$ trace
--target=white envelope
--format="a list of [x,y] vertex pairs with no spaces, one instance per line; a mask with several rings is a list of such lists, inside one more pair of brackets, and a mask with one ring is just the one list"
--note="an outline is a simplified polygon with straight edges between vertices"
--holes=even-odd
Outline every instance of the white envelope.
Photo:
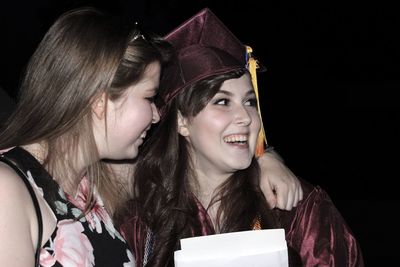
[[237,267],[249,266],[258,267],[265,266],[284,267],[288,267],[288,255],[284,229],[267,229],[263,230],[255,230],[220,234],[187,238],[181,240],[181,250],[175,251],[175,267],[220,267],[224,266]]

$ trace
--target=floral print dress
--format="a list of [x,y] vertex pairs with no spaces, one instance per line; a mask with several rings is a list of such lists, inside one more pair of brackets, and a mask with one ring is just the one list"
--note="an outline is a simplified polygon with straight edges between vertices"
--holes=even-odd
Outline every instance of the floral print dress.
[[102,201],[99,195],[95,192],[96,203],[93,207],[90,212],[85,215],[82,212],[86,203],[86,198],[88,191],[88,181],[85,177],[80,185],[76,196],[72,197],[67,195],[63,191],[36,159],[29,153],[20,147],[16,147],[2,154],[4,154],[18,164],[26,173],[33,187],[42,194],[54,213],[57,219],[57,225],[53,233],[50,238],[41,249],[40,258],[40,265],[44,267],[62,266],[66,267],[117,266],[128,267],[135,266],[133,256],[125,240],[115,228],[109,215],[105,209]]

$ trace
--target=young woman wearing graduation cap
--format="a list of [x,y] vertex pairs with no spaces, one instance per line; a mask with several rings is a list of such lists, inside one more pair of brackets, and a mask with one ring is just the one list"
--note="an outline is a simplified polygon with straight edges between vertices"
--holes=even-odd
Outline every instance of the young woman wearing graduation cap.
[[136,167],[135,182],[136,201],[132,203],[133,216],[122,228],[136,256],[137,266],[173,266],[173,252],[179,248],[179,240],[188,237],[254,229],[275,228],[284,228],[289,249],[289,260],[291,265],[318,266],[364,266],[359,244],[325,191],[302,180],[305,197],[292,211],[271,210],[259,186],[259,167],[254,155],[261,125],[256,96],[248,67],[251,62],[244,46],[209,9],[204,9],[171,32],[166,38],[176,48],[176,57],[164,70],[159,94],[161,110],[161,122],[139,159]]
[[[144,37],[141,33],[115,18],[91,8],[82,8],[64,13],[51,27],[36,50],[29,63],[21,85],[21,97],[16,109],[0,132],[0,242],[0,266],[31,266],[35,263],[45,266],[133,266],[132,255],[115,222],[121,207],[130,196],[128,176],[119,175],[101,159],[116,160],[135,158],[151,125],[158,122],[159,116],[153,100],[158,88],[161,66],[168,57],[167,44],[158,38]],[[289,208],[302,197],[294,196],[282,208]]]

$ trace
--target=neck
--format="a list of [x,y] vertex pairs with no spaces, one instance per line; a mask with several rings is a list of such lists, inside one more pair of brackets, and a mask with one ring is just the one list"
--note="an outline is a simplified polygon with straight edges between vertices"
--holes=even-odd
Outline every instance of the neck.
[[[72,196],[75,195],[77,189],[77,185],[73,188],[71,188],[71,183],[68,183],[68,181],[73,181],[75,177],[84,177],[86,168],[87,166],[83,164],[83,160],[80,160],[82,156],[78,155],[75,159],[71,161],[67,166],[71,166],[69,170],[64,170],[61,172],[58,170],[53,170],[51,174],[53,178],[65,192]],[[39,163],[44,164],[45,160],[48,155],[48,148],[45,142],[40,142],[22,146],[22,148],[29,152],[30,154],[34,156]],[[65,155],[65,160],[69,161],[68,160],[69,155]]]
[[200,200],[200,201],[204,207],[208,207],[219,186],[224,183],[229,176],[225,175],[216,175],[215,173],[205,172],[201,171],[203,170],[196,169],[196,180],[194,184],[196,184],[196,186],[194,186],[195,190],[194,189],[196,197]]
[[195,190],[194,191],[196,196],[200,202],[207,210],[207,212],[214,226],[215,232],[219,234],[219,222],[217,222],[217,215],[220,205],[220,201],[211,202],[218,192],[219,187],[229,178],[230,174],[218,174],[210,172],[205,172],[198,169],[196,171],[196,183],[195,181],[196,186],[194,186]]
[[115,175],[117,180],[120,182],[121,186],[121,192],[122,192],[126,191],[129,197],[133,197],[134,195],[133,189],[134,181],[133,173],[135,169],[136,163],[133,161],[106,161],[107,164],[112,171]]

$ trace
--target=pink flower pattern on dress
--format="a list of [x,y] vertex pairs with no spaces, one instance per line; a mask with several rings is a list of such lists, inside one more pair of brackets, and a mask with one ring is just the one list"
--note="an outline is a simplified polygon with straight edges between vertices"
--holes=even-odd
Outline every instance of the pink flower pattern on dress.
[[89,240],[86,235],[82,233],[84,229],[81,222],[73,220],[62,220],[56,225],[58,226],[56,237],[53,244],[53,255],[49,255],[42,251],[43,257],[43,263],[41,257],[41,265],[46,266],[52,266],[56,260],[64,266],[89,267],[94,266],[94,261],[93,248]]
[[25,150],[19,147],[16,147],[9,150],[3,150],[4,156],[12,158],[21,165],[25,169],[29,181],[34,189],[43,196],[53,213],[57,222],[56,227],[51,235],[42,247],[40,255],[40,266],[47,267],[64,267],[125,266],[134,267],[135,263],[134,258],[126,242],[115,228],[111,219],[104,207],[103,202],[95,190],[95,204],[91,211],[85,216],[83,213],[87,199],[87,195],[89,191],[89,181],[84,178],[74,199],[68,196],[36,159]]
[[40,265],[44,267],[50,267],[55,265],[56,261],[55,257],[48,251],[46,249],[42,248],[41,250],[40,257]]
[[[107,212],[104,207],[104,203],[94,188],[94,193],[95,203],[91,210],[85,216],[90,228],[98,233],[102,233],[103,229],[102,230],[101,222],[103,222],[108,231],[114,239],[115,235],[119,236],[119,234],[116,230],[113,224],[112,220]],[[80,211],[84,210],[87,200],[87,196],[89,192],[89,183],[88,178],[84,177],[81,182],[78,189],[76,196],[74,198],[68,195],[67,196],[68,201],[75,205]]]

